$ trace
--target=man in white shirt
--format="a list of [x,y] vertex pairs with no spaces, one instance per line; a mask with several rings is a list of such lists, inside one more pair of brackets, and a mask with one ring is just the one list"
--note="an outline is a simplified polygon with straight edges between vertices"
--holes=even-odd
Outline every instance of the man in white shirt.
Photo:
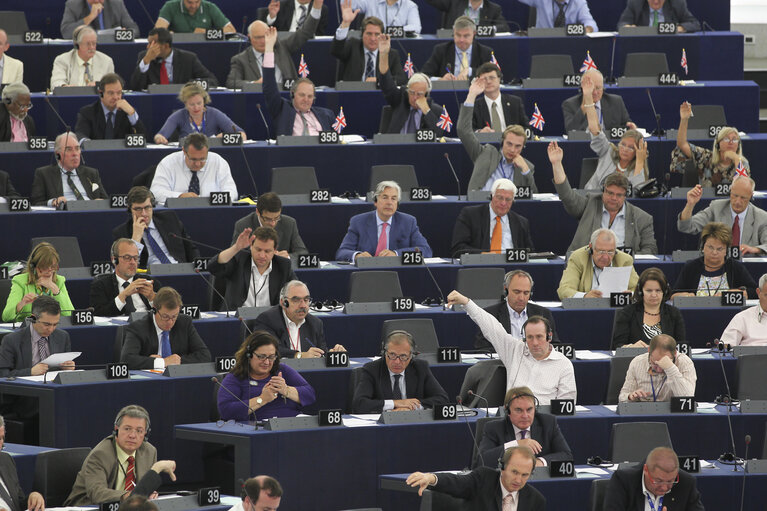
[[75,29],[73,37],[74,49],[57,56],[54,61],[50,84],[51,91],[60,86],[94,86],[105,74],[114,73],[114,64],[112,58],[101,52],[97,51],[97,35],[95,30],[89,26],[82,26]]
[[767,311],[767,278],[767,274],[763,274],[759,280],[759,286],[756,291],[758,296],[759,304],[741,311],[733,317],[725,329],[719,341],[732,346],[741,345],[767,345]]
[[636,401],[669,401],[671,397],[687,397],[694,396],[697,376],[694,364],[688,356],[677,351],[675,338],[665,334],[659,334],[652,339],[648,348],[648,354],[637,355],[631,362],[628,368],[625,381],[619,395],[619,402]]
[[19,82],[23,82],[23,75],[24,67],[23,62],[10,56],[5,54],[10,47],[7,34],[4,29],[0,29],[0,84],[7,84]]
[[228,192],[232,201],[237,200],[238,194],[236,185],[232,177],[229,165],[224,158],[215,153],[210,153],[207,138],[203,133],[193,133],[183,139],[183,151],[170,154],[162,159],[158,165],[150,188],[158,203],[164,204],[167,198],[202,197],[210,196],[212,192]]
[[551,399],[576,399],[577,393],[573,366],[571,361],[551,347],[552,330],[546,319],[539,316],[530,317],[523,326],[524,339],[515,338],[508,333],[499,321],[468,298],[454,290],[448,296],[448,305],[464,305],[469,316],[480,328],[486,339],[492,344],[507,370],[507,390],[514,387],[524,385],[528,386],[538,398],[541,404],[550,404]]

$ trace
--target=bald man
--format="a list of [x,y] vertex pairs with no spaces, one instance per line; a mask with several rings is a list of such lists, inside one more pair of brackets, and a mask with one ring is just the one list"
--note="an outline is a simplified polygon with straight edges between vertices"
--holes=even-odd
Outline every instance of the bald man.
[[594,85],[592,96],[584,101],[582,90],[577,95],[567,99],[561,105],[565,123],[565,132],[574,131],[585,131],[587,127],[587,119],[581,109],[582,104],[595,103],[600,124],[607,133],[613,128],[623,127],[636,129],[636,125],[630,121],[630,117],[623,100],[619,95],[604,93],[604,79],[602,73],[597,70],[590,70],[583,73],[582,78],[590,77]]

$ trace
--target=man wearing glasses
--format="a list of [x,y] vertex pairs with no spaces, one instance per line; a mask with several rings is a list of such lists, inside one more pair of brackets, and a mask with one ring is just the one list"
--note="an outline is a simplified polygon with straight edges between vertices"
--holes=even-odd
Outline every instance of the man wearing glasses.
[[359,381],[354,392],[352,405],[353,413],[376,413],[390,411],[401,411],[418,410],[448,403],[448,396],[431,372],[427,361],[413,358],[417,353],[414,339],[410,333],[402,330],[396,330],[389,333],[384,341],[381,358],[363,365]]
[[133,240],[126,238],[121,238],[113,242],[110,253],[111,261],[115,268],[113,273],[107,273],[100,275],[93,279],[90,290],[90,305],[94,310],[94,314],[98,316],[114,316],[129,315],[133,312],[145,312],[150,310],[157,290],[161,287],[158,281],[136,276],[140,256],[138,249]]
[[136,245],[140,257],[138,267],[147,268],[149,264],[170,264],[191,262],[199,256],[199,251],[195,245],[189,241],[184,227],[175,212],[169,210],[161,211],[154,211],[156,204],[153,194],[148,188],[141,186],[130,188],[127,198],[129,221],[114,228],[112,232],[114,239],[127,238],[132,239]]
[[275,192],[268,192],[259,196],[257,200],[256,211],[238,220],[235,225],[231,243],[235,243],[237,238],[244,229],[249,228],[253,230],[259,227],[271,227],[277,232],[279,240],[276,249],[275,256],[288,257],[293,254],[307,254],[308,251],[298,231],[296,220],[292,217],[282,213],[282,203],[280,198]]
[[[317,358],[323,356],[327,349],[322,320],[308,313],[312,300],[307,285],[298,280],[291,280],[281,289],[279,304],[260,314],[250,326],[251,331],[262,330],[267,331],[276,337],[279,342],[280,358]],[[347,351],[342,345],[336,344],[330,351]]]
[[[0,142],[26,142],[30,136],[34,136],[36,132],[35,124],[33,118],[28,114],[33,106],[29,89],[22,82],[16,82],[6,86],[2,91],[2,103],[0,103]],[[4,31],[0,30],[0,38],[3,32]],[[3,47],[0,42],[0,49]]]
[[173,288],[163,287],[155,295],[153,313],[132,322],[126,327],[120,361],[128,364],[130,369],[156,369],[161,370],[170,365],[211,362],[211,354],[193,324],[191,317],[179,313],[182,303],[181,295]]
[[615,471],[607,487],[604,506],[605,511],[621,511],[631,509],[653,509],[657,511],[664,509],[671,511],[703,511],[704,508],[696,484],[696,478],[685,471],[680,471],[677,454],[669,447],[657,447],[651,451],[643,465]]
[[637,355],[631,362],[627,371],[625,381],[619,395],[619,402],[636,401],[668,401],[673,397],[681,397],[694,396],[695,392],[697,376],[693,362],[687,355],[677,352],[676,342],[674,338],[664,333],[651,338],[647,355],[643,354]]
[[658,254],[658,247],[654,236],[653,219],[648,213],[626,201],[630,186],[628,179],[625,175],[616,172],[607,176],[601,195],[587,196],[574,192],[570,186],[562,163],[563,151],[556,142],[551,142],[548,147],[548,156],[552,165],[555,188],[567,213],[579,220],[578,227],[571,243],[567,250],[574,251],[587,244],[592,233],[599,228],[607,228],[615,234],[618,249],[631,248],[635,254]]

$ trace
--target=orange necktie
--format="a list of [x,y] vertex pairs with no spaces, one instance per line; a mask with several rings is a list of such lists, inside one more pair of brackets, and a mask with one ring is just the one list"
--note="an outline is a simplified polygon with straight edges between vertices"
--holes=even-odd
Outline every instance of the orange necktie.
[[501,217],[496,215],[495,220],[496,222],[492,233],[490,251],[493,253],[500,253],[502,245],[502,234]]

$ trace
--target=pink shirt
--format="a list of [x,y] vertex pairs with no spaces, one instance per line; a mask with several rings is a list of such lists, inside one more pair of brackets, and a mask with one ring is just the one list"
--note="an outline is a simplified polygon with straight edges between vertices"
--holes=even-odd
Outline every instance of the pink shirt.
[[10,116],[11,122],[11,142],[24,142],[28,141],[27,132],[26,128],[23,121],[19,120],[12,116]]
[[[307,135],[318,135],[323,129],[321,124],[314,114],[310,111],[303,114],[308,126]],[[292,135],[295,136],[303,135],[304,127],[300,112],[296,111]],[[265,52],[263,59],[263,67],[270,68],[275,68],[275,61],[274,52]]]

